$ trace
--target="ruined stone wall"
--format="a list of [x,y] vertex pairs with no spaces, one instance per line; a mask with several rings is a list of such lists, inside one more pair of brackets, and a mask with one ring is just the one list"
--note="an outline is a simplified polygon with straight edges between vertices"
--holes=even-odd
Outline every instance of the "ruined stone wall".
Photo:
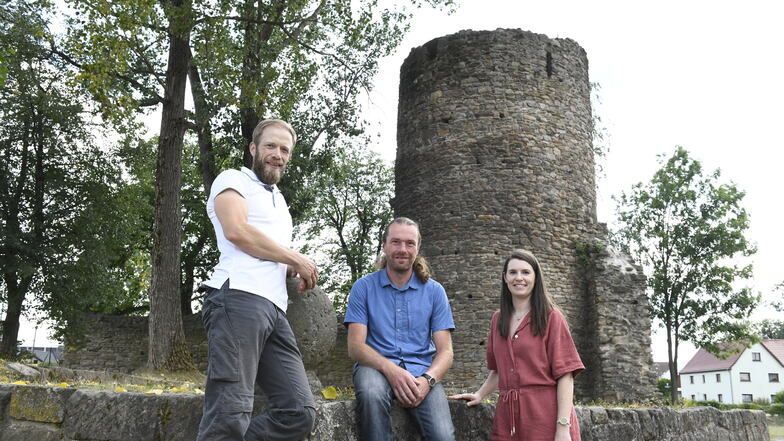
[[[135,317],[115,316],[93,313],[83,315],[83,326],[86,331],[81,345],[75,347],[67,343],[61,365],[68,368],[129,373],[145,366],[148,358],[147,354],[149,345],[147,317]],[[206,372],[207,364],[207,347],[206,334],[203,327],[200,313],[183,317],[183,321],[186,340],[195,363],[200,371]]]
[[[48,441],[65,440],[102,441],[187,441],[195,439],[202,414],[203,396],[190,394],[149,394],[32,386],[0,385],[0,441]],[[581,429],[581,438],[586,441],[769,441],[766,419],[762,411],[738,410],[722,412],[712,408],[694,408],[680,411],[664,408],[609,409],[596,407],[577,407],[576,411]],[[316,407],[318,415],[314,429],[306,439],[310,441],[358,440],[355,401],[331,401],[317,400]],[[463,402],[449,401],[457,441],[472,441],[489,439],[494,411],[493,403],[484,403],[469,409]],[[415,441],[421,440],[409,415],[396,404],[392,411],[394,440]],[[257,400],[252,413],[257,414],[263,408]]]
[[[485,378],[485,341],[491,314],[498,309],[502,264],[508,252],[516,247],[534,251],[543,267],[547,287],[564,312],[586,367],[594,373],[577,379],[576,392],[579,397],[602,396],[590,385],[597,374],[622,377],[623,381],[640,375],[614,371],[611,366],[603,366],[596,342],[607,329],[596,327],[597,314],[611,301],[606,295],[594,296],[588,276],[592,271],[578,251],[581,244],[594,243],[599,232],[596,220],[592,121],[586,52],[574,41],[517,30],[465,31],[436,39],[412,50],[401,69],[397,141],[395,214],[419,220],[423,239],[421,253],[430,261],[435,279],[444,285],[449,296],[457,326],[454,336],[455,361],[446,382],[449,387],[475,389]],[[640,336],[632,339],[650,347],[650,323],[606,323],[612,330]],[[644,398],[654,391],[652,383],[640,388],[649,391],[632,399]],[[647,367],[635,358],[628,367],[639,370]],[[613,351],[613,355],[623,356],[622,351]]]

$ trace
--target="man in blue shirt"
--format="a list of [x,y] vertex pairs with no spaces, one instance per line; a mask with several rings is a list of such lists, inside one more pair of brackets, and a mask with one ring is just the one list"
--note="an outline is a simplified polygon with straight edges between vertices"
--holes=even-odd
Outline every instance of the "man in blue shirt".
[[430,270],[424,258],[418,255],[421,239],[418,224],[411,219],[400,217],[388,225],[382,238],[384,254],[377,271],[357,280],[351,290],[345,320],[348,331],[348,356],[355,361],[354,382],[359,411],[360,438],[364,441],[392,440],[390,408],[392,397],[396,399],[414,418],[425,440],[454,440],[454,430],[445,392],[440,382],[452,364],[453,356],[451,333],[455,326],[444,287],[430,278]]

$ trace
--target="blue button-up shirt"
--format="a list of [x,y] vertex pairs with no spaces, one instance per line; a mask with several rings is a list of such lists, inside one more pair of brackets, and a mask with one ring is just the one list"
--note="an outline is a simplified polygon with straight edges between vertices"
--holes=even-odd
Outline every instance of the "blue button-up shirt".
[[382,355],[396,364],[404,363],[407,370],[414,376],[421,376],[430,366],[436,350],[431,334],[441,330],[453,330],[455,326],[445,289],[439,283],[431,279],[423,284],[414,274],[405,286],[398,288],[389,280],[386,270],[382,269],[357,280],[351,290],[344,323],[347,327],[349,323],[359,323],[367,326],[368,330],[366,343]]

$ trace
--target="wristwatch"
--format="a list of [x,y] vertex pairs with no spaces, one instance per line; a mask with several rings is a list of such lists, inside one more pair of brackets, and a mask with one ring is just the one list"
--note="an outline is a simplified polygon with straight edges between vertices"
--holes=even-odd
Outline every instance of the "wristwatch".
[[571,424],[569,418],[565,417],[561,417],[557,419],[557,424],[558,424],[562,426],[571,427]]
[[437,382],[435,378],[432,377],[426,373],[425,373],[421,375],[423,376],[422,377],[426,379],[428,383],[431,388],[435,386]]

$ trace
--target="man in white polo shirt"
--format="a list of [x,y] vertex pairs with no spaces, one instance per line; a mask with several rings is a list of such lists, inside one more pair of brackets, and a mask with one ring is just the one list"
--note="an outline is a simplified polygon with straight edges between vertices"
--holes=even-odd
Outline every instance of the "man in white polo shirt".
[[[252,169],[226,170],[214,180],[207,203],[207,211],[215,229],[220,256],[211,278],[203,284],[207,292],[203,309],[203,321],[208,334],[209,359],[203,415],[197,441],[301,440],[311,432],[315,416],[315,403],[310,390],[299,350],[285,314],[287,306],[286,276],[300,275],[300,291],[314,287],[318,276],[316,265],[310,259],[291,249],[292,222],[286,202],[276,186],[284,171],[296,142],[296,133],[286,121],[270,119],[262,121],[255,128],[249,149],[253,159]],[[268,397],[268,411],[251,419],[255,381]]]

